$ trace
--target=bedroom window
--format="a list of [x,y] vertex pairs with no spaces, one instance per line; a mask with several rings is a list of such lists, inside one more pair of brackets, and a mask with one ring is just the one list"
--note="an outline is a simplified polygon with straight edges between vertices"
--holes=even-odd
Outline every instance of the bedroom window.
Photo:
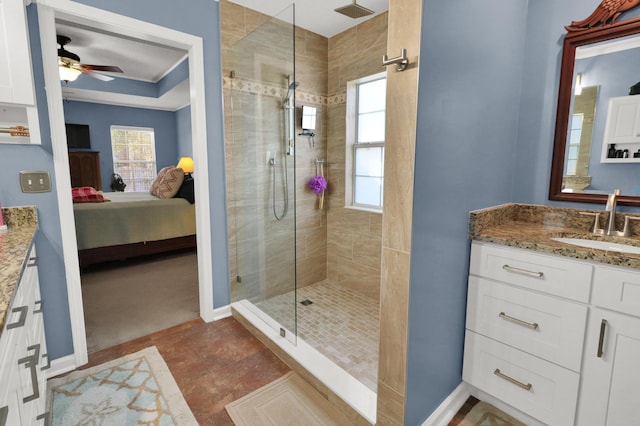
[[386,106],[386,73],[384,72],[347,82],[346,151],[345,176],[345,207],[354,209],[378,212],[382,212],[383,196],[385,128]]
[[111,136],[114,172],[120,175],[127,186],[127,191],[134,192],[148,192],[157,173],[156,165],[155,152],[154,129],[150,128],[146,128],[119,126],[114,126],[111,126]]

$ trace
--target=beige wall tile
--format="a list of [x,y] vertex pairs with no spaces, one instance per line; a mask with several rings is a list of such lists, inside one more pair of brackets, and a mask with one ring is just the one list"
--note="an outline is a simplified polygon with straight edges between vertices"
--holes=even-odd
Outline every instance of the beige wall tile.
[[305,272],[297,274],[297,286],[302,287],[320,282],[327,278],[327,257],[326,252],[323,254],[299,260],[296,263],[298,269]]
[[372,236],[365,234],[358,234],[354,236],[353,257],[354,262],[367,266],[378,269],[380,268],[381,260],[381,239],[380,235]]
[[378,399],[378,409],[376,425],[383,426],[399,426],[404,425],[404,414],[405,402],[404,393],[399,393],[384,384],[379,382],[377,391]]
[[405,388],[408,311],[408,293],[410,258],[410,254],[383,248],[382,263],[382,284],[380,298],[381,307],[380,328],[380,360],[378,377],[379,381],[397,392],[403,394]]

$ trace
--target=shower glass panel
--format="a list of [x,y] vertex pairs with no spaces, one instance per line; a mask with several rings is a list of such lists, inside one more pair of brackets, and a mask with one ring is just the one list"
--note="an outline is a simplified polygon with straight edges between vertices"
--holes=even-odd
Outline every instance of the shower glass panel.
[[231,104],[226,113],[231,115],[232,149],[227,156],[233,170],[229,203],[234,212],[237,282],[232,284],[232,296],[235,301],[248,300],[253,311],[288,339],[295,342],[297,331],[296,313],[295,180],[295,113],[294,104],[296,83],[294,45],[295,36],[294,9],[293,4],[259,26],[232,46],[229,53]]

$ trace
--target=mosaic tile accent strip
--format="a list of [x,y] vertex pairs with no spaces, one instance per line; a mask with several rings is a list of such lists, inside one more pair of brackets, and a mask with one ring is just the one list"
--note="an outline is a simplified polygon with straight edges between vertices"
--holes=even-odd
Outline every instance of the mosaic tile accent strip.
[[[297,289],[297,301],[309,300],[313,303],[306,306],[300,303],[296,305],[298,320],[298,336],[375,392],[377,388],[378,355],[379,347],[379,304],[377,300],[339,285],[327,279],[326,281]],[[291,329],[293,316],[292,309],[293,291],[255,304],[277,321]]]
[[[286,96],[287,88],[280,85],[246,79],[226,77],[223,77],[223,89],[228,89],[258,95],[262,95],[283,98]],[[333,105],[346,104],[346,92],[339,93],[334,95],[326,96],[308,92],[298,89],[296,92],[296,101],[302,103],[322,106]]]

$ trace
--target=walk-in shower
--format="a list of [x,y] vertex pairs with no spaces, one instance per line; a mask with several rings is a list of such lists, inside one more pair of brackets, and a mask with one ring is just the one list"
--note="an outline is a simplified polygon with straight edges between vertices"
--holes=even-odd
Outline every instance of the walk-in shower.
[[[375,260],[376,242],[362,233],[352,237],[351,233],[364,229],[373,232],[381,228],[381,218],[364,216],[360,222],[353,221],[337,203],[330,204],[331,190],[339,192],[339,164],[327,161],[329,141],[327,78],[327,40],[309,32],[295,33],[292,5],[223,50],[225,71],[225,133],[232,310],[235,316],[268,338],[267,345],[277,353],[276,345],[295,361],[295,368],[302,367],[337,395],[369,419],[375,419],[375,390],[377,385],[379,301],[358,290],[361,282],[375,282],[379,262]],[[303,130],[301,109],[302,105],[316,109],[317,121],[313,136]],[[310,189],[309,181],[322,173],[333,187],[327,188],[327,199],[323,205],[319,194]],[[347,251],[371,264],[358,266],[340,264],[337,256]],[[346,238],[329,242],[329,215],[332,207],[339,220],[332,222],[336,233]],[[334,110],[334,134],[339,131],[344,114],[338,104]],[[264,15],[253,15],[247,9],[245,22],[263,22]],[[338,149],[344,134],[332,137],[333,149]],[[363,242],[357,247],[338,246],[344,241]],[[296,54],[304,61],[296,74]],[[230,28],[227,39],[235,37],[237,28]],[[333,102],[345,102],[337,95]],[[317,167],[318,163],[326,166],[321,172]]]

